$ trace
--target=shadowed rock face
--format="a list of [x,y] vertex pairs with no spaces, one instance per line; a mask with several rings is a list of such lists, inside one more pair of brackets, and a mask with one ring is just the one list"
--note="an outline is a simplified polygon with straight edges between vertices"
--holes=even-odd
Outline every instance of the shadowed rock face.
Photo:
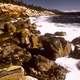
[[[46,34],[48,35],[41,36],[41,38],[42,48],[30,48],[29,47],[28,52],[29,50],[32,56],[31,60],[27,62],[25,61],[23,62],[23,66],[27,74],[35,77],[39,79],[40,80],[47,80],[45,79],[50,80],[60,80],[58,79],[64,80],[66,72],[66,70],[59,66],[54,63],[54,61],[57,57],[61,57],[69,54],[71,50],[70,43],[69,43],[64,39],[60,37],[55,37],[51,34]],[[59,51],[60,50],[62,51]]]
[[25,63],[24,61],[23,66],[24,67],[28,75],[34,76],[35,77],[40,80],[47,80],[45,79],[50,80],[64,80],[66,72],[67,72],[64,68],[59,66],[54,63],[54,61],[49,60],[49,59],[44,57],[40,55],[35,56],[37,55],[35,55],[29,62]]
[[75,59],[80,59],[80,47],[79,46],[75,46],[75,47],[74,51],[71,52],[70,57],[77,58]]
[[[68,42],[63,38],[59,37],[55,37],[53,33],[53,35],[51,34],[44,34],[46,35],[42,37],[42,42],[44,50],[45,53],[41,55],[44,55],[50,59],[53,59],[54,61],[55,58],[64,56],[68,55],[71,51],[71,46],[69,42]],[[49,54],[49,55],[48,56],[48,54]],[[53,55],[53,56],[52,57],[52,55]]]
[[79,46],[80,42],[80,37],[78,37],[73,40],[72,41],[73,44],[76,45],[78,44]]
[[80,70],[80,60],[76,65],[79,70]]
[[75,50],[71,52],[70,57],[77,58],[75,59],[80,59],[80,37],[78,37],[73,40],[72,41],[73,44],[75,48],[73,49]]

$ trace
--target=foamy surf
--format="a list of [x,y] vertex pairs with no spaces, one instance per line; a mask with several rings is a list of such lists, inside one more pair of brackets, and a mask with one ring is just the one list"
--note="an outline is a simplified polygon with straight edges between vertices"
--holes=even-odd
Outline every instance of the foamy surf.
[[55,23],[54,22],[52,23],[47,21],[47,18],[50,16],[45,17],[47,16],[43,16],[39,17],[36,17],[38,18],[32,17],[33,18],[30,17],[31,22],[36,24],[38,26],[37,29],[38,30],[42,33],[40,34],[43,35],[46,33],[50,33],[54,34],[56,32],[66,32],[66,36],[63,36],[66,40],[71,41],[75,38],[80,36],[80,24],[78,23],[69,24]]

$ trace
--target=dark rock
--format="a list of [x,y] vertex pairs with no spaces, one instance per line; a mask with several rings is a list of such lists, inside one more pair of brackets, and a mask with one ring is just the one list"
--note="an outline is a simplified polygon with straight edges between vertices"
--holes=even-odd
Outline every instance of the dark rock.
[[74,51],[71,52],[69,56],[77,59],[80,59],[80,37],[78,37],[73,40],[72,41],[73,46],[74,44]]
[[79,70],[80,70],[80,60],[76,65]]
[[72,44],[77,45],[77,44],[80,45],[80,37],[78,37],[72,40]]
[[11,23],[6,23],[4,26],[4,31],[10,33],[11,35],[15,33],[16,31],[16,27]]
[[[54,67],[54,62],[48,59],[43,56],[39,55],[34,55],[30,61],[28,62],[25,61],[23,64],[23,67],[26,69],[29,69],[31,67],[38,71],[43,72],[44,71],[48,71],[53,65]],[[27,67],[28,65],[28,68]]]
[[74,51],[71,52],[69,56],[77,59],[80,59],[80,45],[76,45]]
[[46,34],[46,35],[41,37],[42,41],[42,44],[44,49],[44,53],[41,55],[43,55],[48,58],[51,59],[53,59],[54,61],[55,58],[64,56],[68,55],[71,51],[71,44],[64,39],[65,38],[58,37],[54,37],[54,35],[50,34]]
[[23,66],[27,74],[28,75],[36,77],[38,80],[64,80],[66,72],[68,71],[54,63],[54,61],[48,60],[50,59],[43,57],[45,56],[38,55],[36,56],[35,54],[29,62],[25,62],[24,61]]
[[54,36],[65,36],[66,34],[66,32],[56,32],[55,31]]
[[49,60],[49,59],[46,58],[40,55],[34,57],[37,59],[35,61],[37,62],[35,62],[37,67],[39,71],[43,72],[44,71],[48,71],[54,64],[54,62]]

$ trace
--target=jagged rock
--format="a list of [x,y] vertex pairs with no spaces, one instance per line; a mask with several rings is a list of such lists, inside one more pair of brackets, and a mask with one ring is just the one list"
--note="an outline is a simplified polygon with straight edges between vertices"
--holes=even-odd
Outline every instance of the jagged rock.
[[43,47],[45,51],[45,54],[42,55],[44,55],[50,59],[55,59],[55,58],[64,56],[68,55],[71,51],[71,44],[64,39],[65,38],[58,37],[54,37],[54,35],[50,34],[47,35],[47,34],[41,38],[42,40]]
[[54,62],[50,60],[49,59],[44,57],[45,56],[38,55],[34,55],[34,57],[32,57],[32,59],[28,62],[25,61],[23,64],[24,67],[27,72],[29,68],[30,70],[30,67],[33,68],[35,69],[31,71],[35,72],[35,70],[42,72],[45,71],[49,71],[47,70],[51,69],[52,66],[56,67],[54,66]]
[[32,34],[30,38],[31,43],[32,43],[31,47],[34,48],[40,48],[41,47],[41,43],[38,35],[36,34]]
[[[0,63],[6,64],[7,62],[7,64],[14,63],[12,64],[22,65],[22,63],[25,59],[27,61],[31,59],[31,54],[28,50],[27,52],[27,48],[40,48],[41,46],[41,45],[38,32],[36,30],[36,26],[35,24],[31,24],[29,18],[27,17],[22,18],[24,17],[22,16],[18,16],[18,17],[17,19],[17,15],[15,19],[15,17],[11,17],[14,18],[8,21],[10,22],[2,22],[0,25],[1,25],[0,30],[1,30],[0,39],[0,49],[1,47],[0,52],[0,56],[1,60],[0,58]],[[8,12],[11,12],[7,9],[10,8],[10,4],[8,8],[6,7]],[[1,5],[4,6],[8,6],[6,3],[5,5]],[[30,55],[27,54],[30,53]],[[15,13],[11,14],[12,15]],[[18,5],[17,7],[19,7]],[[2,6],[1,8],[3,8]],[[4,13],[3,14],[4,16]]]
[[48,71],[53,65],[54,67],[54,62],[40,55],[39,55],[35,57],[35,62],[38,70],[42,72],[44,71]]
[[26,80],[26,77],[24,75],[24,71],[22,67],[20,66],[12,66],[7,68],[1,69],[0,70],[0,80]]
[[[0,48],[1,47],[0,51],[1,49],[0,54],[0,64],[4,64],[6,65],[11,63],[17,65],[21,65],[25,58],[27,62],[31,57],[32,56],[25,51],[27,50],[25,50],[13,43],[6,42],[2,44],[1,44]],[[0,65],[1,66],[3,65]]]
[[27,75],[33,76],[39,80],[64,80],[66,72],[68,72],[62,67],[61,67],[54,63],[54,61],[48,60],[50,59],[43,57],[45,56],[38,55],[34,55],[34,57],[32,57],[32,59],[28,62],[24,62],[23,66],[25,70]]
[[4,31],[7,32],[12,35],[13,34],[17,31],[16,30],[15,24],[14,26],[12,23],[7,23],[5,24],[4,25]]

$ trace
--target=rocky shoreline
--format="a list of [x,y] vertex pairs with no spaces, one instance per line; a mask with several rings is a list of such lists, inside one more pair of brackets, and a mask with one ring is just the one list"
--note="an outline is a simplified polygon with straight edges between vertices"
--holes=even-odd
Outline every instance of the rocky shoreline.
[[[28,13],[27,8],[8,4],[1,4],[0,7],[0,73],[1,71],[0,75],[4,74],[2,75],[4,76],[0,76],[0,80],[64,80],[65,76],[65,75],[68,71],[62,67],[56,64],[55,62],[56,58],[60,57],[69,56],[69,54],[72,58],[76,52],[76,51],[80,50],[77,48],[76,50],[76,46],[74,51],[72,51],[71,44],[73,43],[75,47],[76,45],[78,44],[74,44],[78,42],[80,43],[77,39],[70,42],[67,41],[63,38],[59,36],[60,37],[56,37],[57,34],[64,35],[64,33],[58,33],[52,34],[46,33],[44,36],[40,35],[40,31],[36,30],[37,26],[35,24],[31,24]],[[80,57],[76,55],[76,58]],[[13,67],[16,66],[16,69]],[[13,69],[8,69],[11,68]],[[23,66],[23,70],[22,68]],[[13,75],[11,75],[12,73]],[[15,77],[14,79],[14,75]],[[19,66],[21,67],[18,67]],[[16,71],[17,70],[19,71]],[[20,77],[21,76],[23,77]],[[34,77],[36,78],[33,78]]]

